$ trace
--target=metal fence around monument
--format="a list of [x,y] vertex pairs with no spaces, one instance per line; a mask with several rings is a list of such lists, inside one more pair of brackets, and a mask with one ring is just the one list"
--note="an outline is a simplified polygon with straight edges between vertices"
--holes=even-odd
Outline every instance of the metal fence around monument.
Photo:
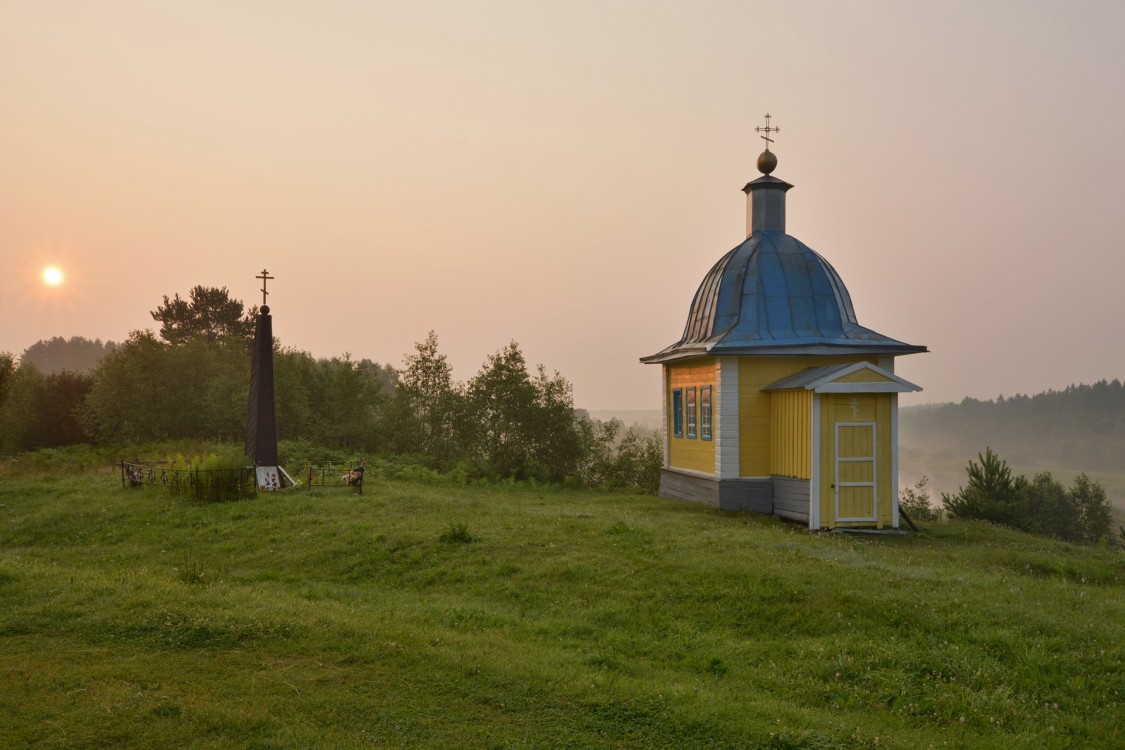
[[166,462],[129,462],[121,461],[120,468],[123,487],[157,486],[166,488],[174,495],[184,496],[200,501],[224,501],[255,497],[257,493],[256,470],[252,467],[243,467],[232,469],[171,468],[162,464]]
[[356,494],[363,495],[364,471],[355,471],[358,465],[354,462],[327,461],[311,461],[306,464],[304,475],[307,489],[310,493],[313,489],[328,489],[349,488]]

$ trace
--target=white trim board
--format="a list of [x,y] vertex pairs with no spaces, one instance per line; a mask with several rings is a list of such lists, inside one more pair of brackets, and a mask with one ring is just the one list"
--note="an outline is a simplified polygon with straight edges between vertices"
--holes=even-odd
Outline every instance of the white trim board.
[[820,423],[820,395],[814,392],[812,398],[811,423],[811,452],[809,512],[808,516],[810,529],[815,530],[821,528],[820,515],[820,452],[821,446]]
[[898,475],[899,465],[898,423],[899,419],[897,394],[891,397],[891,439],[892,455],[891,459],[892,521],[892,528],[898,529],[900,525],[899,484],[899,479]]
[[[893,392],[922,391],[921,387],[909,382],[889,371],[865,361],[842,365],[832,365],[809,368],[793,375],[788,376],[762,388],[763,391],[782,390],[809,390],[820,393]],[[870,382],[835,382],[845,377],[865,369],[885,380]]]

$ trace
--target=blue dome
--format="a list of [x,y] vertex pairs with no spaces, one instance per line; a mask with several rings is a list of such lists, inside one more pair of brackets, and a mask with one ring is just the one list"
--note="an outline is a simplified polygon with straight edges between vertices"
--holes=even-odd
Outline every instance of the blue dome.
[[910,345],[877,333],[858,324],[848,291],[834,268],[821,256],[795,238],[780,231],[756,231],[717,262],[704,279],[694,297],[681,341],[642,361],[656,361],[695,354],[755,354],[859,352],[898,354],[925,351],[925,347]]

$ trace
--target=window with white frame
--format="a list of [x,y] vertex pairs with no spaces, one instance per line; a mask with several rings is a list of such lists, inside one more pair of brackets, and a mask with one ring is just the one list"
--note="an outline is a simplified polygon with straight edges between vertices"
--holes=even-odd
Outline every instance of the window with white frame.
[[697,391],[696,387],[691,387],[687,389],[686,400],[686,409],[687,437],[693,439],[697,437],[697,403],[696,399]]
[[703,440],[712,440],[712,386],[708,385],[700,388],[700,435]]

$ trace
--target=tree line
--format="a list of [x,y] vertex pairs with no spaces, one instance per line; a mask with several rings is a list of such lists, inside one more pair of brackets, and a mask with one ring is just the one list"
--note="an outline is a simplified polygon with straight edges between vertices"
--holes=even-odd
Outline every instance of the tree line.
[[901,440],[905,444],[937,451],[968,445],[990,445],[1020,465],[1046,465],[1065,466],[1084,471],[1119,471],[1125,450],[1125,384],[1115,379],[1069,386],[1061,391],[1051,390],[1030,396],[1020,394],[1006,398],[1002,395],[992,401],[966,398],[960,402],[903,408],[900,415]]
[[[458,469],[485,478],[533,478],[550,481],[574,480],[594,486],[618,486],[655,492],[663,459],[657,435],[619,423],[592,420],[574,407],[571,383],[541,366],[530,370],[519,345],[514,341],[487,357],[476,376],[458,383],[433,331],[407,355],[401,368],[345,355],[323,359],[274,342],[277,418],[281,437],[364,454],[420,455],[436,469]],[[160,331],[135,331],[121,344],[57,338],[31,346],[18,360],[9,353],[0,354],[0,449],[8,453],[80,443],[131,444],[182,439],[240,443],[245,433],[250,354],[257,308],[248,310],[225,289],[196,286],[186,298],[168,296],[151,314]],[[69,362],[72,366],[44,366],[43,352],[51,352],[50,362]]]

